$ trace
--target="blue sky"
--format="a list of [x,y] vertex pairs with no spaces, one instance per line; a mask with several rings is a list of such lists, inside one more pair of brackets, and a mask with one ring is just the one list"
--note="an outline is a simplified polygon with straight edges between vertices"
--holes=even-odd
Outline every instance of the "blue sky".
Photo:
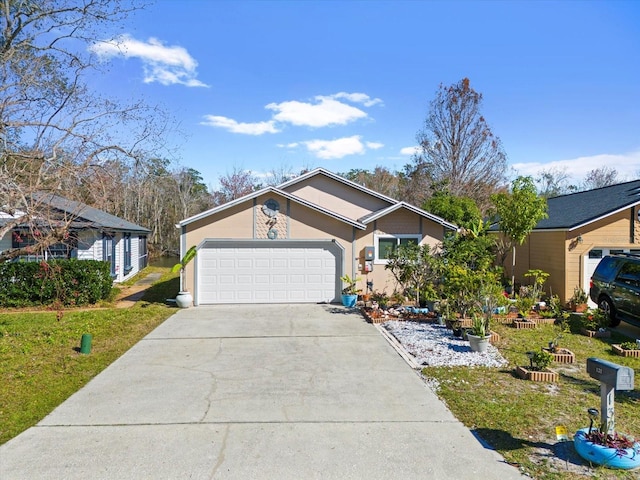
[[515,174],[534,174],[543,168],[563,168],[578,182],[588,170],[606,165],[617,169],[622,179],[640,178],[640,1],[533,1],[406,1],[177,1],[160,0],[136,14],[124,25],[91,48],[110,67],[107,74],[91,79],[92,86],[106,94],[124,98],[140,96],[169,110],[187,137],[176,136],[176,163],[202,172],[205,182],[215,187],[218,177],[240,167],[261,176],[273,169],[323,167],[337,172],[383,165],[396,170],[408,163],[431,102],[440,84],[450,85],[468,76],[472,87],[484,95],[482,111],[494,133],[501,139]]

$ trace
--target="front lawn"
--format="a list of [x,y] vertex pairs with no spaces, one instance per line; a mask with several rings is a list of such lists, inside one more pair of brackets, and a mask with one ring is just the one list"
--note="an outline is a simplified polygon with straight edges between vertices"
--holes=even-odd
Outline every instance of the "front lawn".
[[[0,445],[39,421],[72,394],[78,390],[173,313],[175,309],[165,305],[165,299],[175,295],[178,289],[177,277],[167,272],[147,293],[141,302],[130,308],[119,309],[112,305],[108,308],[68,309],[63,311],[61,316],[56,312],[41,312],[15,311],[0,314]],[[85,332],[92,335],[92,350],[90,355],[79,354],[80,338]]]
[[572,333],[563,333],[559,346],[570,350],[576,355],[576,364],[552,363],[551,368],[559,372],[559,381],[554,384],[529,382],[515,377],[512,371],[516,365],[529,365],[526,352],[544,347],[558,334],[557,327],[550,325],[540,325],[535,329],[518,330],[506,325],[492,325],[500,335],[499,351],[510,362],[506,368],[426,367],[422,371],[457,418],[502,454],[508,462],[520,465],[531,477],[539,479],[636,479],[638,474],[601,468],[588,468],[573,450],[573,444],[557,445],[555,426],[566,425],[571,440],[576,430],[589,425],[587,409],[593,407],[600,409],[600,384],[586,373],[586,358],[596,357],[631,367],[635,370],[635,390],[628,392],[616,392],[615,405],[616,430],[640,437],[640,359],[624,358],[613,353],[610,344],[623,342],[626,337],[614,332],[612,338],[606,339],[589,338],[578,333],[577,316],[573,316]]

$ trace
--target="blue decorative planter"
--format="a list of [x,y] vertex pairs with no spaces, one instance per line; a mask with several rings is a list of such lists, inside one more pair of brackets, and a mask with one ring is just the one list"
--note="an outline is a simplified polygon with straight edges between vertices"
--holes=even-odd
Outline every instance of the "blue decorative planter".
[[342,304],[346,307],[355,307],[357,300],[357,294],[351,295],[347,294],[343,294],[342,297]]
[[636,442],[633,448],[623,449],[619,450],[601,445],[594,444],[586,439],[586,435],[590,429],[584,428],[577,431],[574,437],[574,446],[579,455],[586,460],[599,465],[614,469],[624,469],[628,470],[640,467],[640,443]]

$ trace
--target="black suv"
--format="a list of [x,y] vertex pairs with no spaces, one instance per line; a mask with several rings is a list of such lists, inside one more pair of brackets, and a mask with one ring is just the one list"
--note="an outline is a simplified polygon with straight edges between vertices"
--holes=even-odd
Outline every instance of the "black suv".
[[623,320],[640,327],[640,256],[631,254],[606,255],[597,266],[591,279],[589,292],[591,300],[597,304],[599,308],[608,314],[611,320],[610,324],[613,328]]

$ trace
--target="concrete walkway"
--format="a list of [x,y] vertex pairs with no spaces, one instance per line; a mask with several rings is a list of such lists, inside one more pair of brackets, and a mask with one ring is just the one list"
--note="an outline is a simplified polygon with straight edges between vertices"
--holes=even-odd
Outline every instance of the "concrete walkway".
[[390,479],[394,478],[465,479],[521,479],[517,469],[504,463],[498,454],[485,448],[463,427],[377,331],[358,314],[334,305],[237,305],[181,309],[37,425],[0,447],[0,479],[35,479]]

